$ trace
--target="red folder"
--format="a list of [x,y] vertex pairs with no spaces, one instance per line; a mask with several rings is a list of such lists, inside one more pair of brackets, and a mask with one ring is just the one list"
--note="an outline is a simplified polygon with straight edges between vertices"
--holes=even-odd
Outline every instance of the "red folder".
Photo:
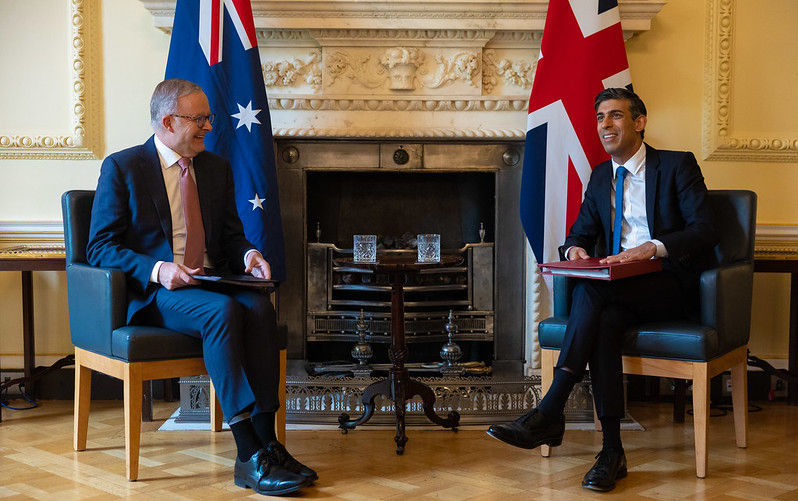
[[661,259],[650,259],[608,264],[600,264],[601,258],[594,257],[592,258],[538,264],[541,273],[545,274],[604,280],[614,280],[661,271],[662,267]]

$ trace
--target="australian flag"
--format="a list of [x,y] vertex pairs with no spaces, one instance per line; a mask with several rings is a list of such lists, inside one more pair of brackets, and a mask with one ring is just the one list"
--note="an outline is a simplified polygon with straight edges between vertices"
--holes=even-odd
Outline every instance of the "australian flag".
[[606,87],[631,87],[631,79],[625,50],[617,0],[550,0],[548,9],[536,72],[530,98],[521,189],[521,221],[538,263],[560,260],[556,248],[563,243],[566,233],[576,218],[593,167],[609,158],[599,141],[593,104],[595,96]]
[[285,256],[270,116],[262,73],[250,0],[178,0],[175,15],[166,71],[166,78],[179,78],[191,81],[201,86],[208,98],[212,112],[216,114],[213,129],[206,137],[206,148],[230,161],[234,176],[237,208],[248,240],[257,247],[270,264],[273,279],[281,281],[285,279]]

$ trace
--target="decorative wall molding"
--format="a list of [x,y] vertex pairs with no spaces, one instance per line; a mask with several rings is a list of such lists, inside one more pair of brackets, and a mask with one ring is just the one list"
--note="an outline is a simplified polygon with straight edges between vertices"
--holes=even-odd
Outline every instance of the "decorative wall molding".
[[70,20],[70,113],[71,127],[69,131],[44,135],[29,135],[13,132],[0,132],[0,159],[97,159],[102,154],[101,113],[101,82],[98,67],[99,62],[100,12],[99,0],[71,0],[69,8]]
[[322,84],[321,67],[321,50],[311,52],[310,56],[304,61],[298,58],[286,59],[275,61],[269,61],[262,65],[262,71],[266,88],[283,87],[290,87],[295,86],[300,77],[303,77],[305,83],[315,89],[320,89]]
[[703,154],[705,159],[716,160],[793,162],[798,161],[798,137],[757,137],[735,136],[731,130],[732,82],[734,22],[735,0],[707,0],[707,19],[705,53],[705,103],[703,113]]

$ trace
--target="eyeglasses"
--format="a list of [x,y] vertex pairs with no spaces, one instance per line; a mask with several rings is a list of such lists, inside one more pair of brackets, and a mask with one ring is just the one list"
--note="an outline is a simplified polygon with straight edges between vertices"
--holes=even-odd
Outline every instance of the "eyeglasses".
[[170,116],[183,118],[186,119],[191,120],[195,122],[198,128],[203,128],[206,122],[212,125],[216,114],[212,114],[206,115],[190,116],[177,114],[170,114]]

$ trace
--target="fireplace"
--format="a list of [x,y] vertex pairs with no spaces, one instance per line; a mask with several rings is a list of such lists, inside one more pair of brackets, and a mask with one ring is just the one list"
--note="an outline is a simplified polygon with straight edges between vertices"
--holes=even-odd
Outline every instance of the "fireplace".
[[[429,2],[251,0],[274,137],[278,144],[278,175],[287,253],[288,277],[277,297],[279,322],[288,329],[289,372],[287,409],[289,422],[334,422],[339,412],[353,413],[359,392],[369,381],[306,375],[304,361],[348,359],[348,345],[353,344],[352,321],[359,305],[335,303],[353,291],[334,286],[340,278],[332,267],[317,267],[349,252],[352,232],[377,233],[394,240],[405,232],[429,231],[441,234],[445,251],[462,253],[464,259],[487,259],[494,269],[481,275],[469,268],[451,280],[467,282],[465,292],[452,292],[432,308],[420,307],[410,314],[436,313],[414,327],[418,337],[409,352],[425,362],[434,359],[441,313],[456,310],[469,358],[490,364],[492,377],[430,381],[442,406],[459,409],[464,420],[514,417],[538,402],[539,376],[524,377],[524,361],[537,365],[536,322],[549,315],[549,300],[529,258],[524,263],[524,244],[517,211],[527,105],[549,0],[501,1],[436,0]],[[666,0],[622,0],[619,4],[625,38],[647,31]],[[175,0],[140,0],[152,13],[156,27],[170,32]],[[570,417],[590,419],[591,407],[587,392],[577,392]],[[371,318],[375,338],[385,334],[379,323],[388,310],[373,304],[363,308]],[[398,195],[391,210],[373,210],[374,202],[388,195]],[[372,297],[348,300],[378,303],[384,300],[379,290],[371,290]],[[419,215],[428,216],[429,229],[422,225]],[[376,358],[385,345],[375,342]],[[447,217],[446,226],[437,224],[437,217]],[[478,236],[481,222],[485,231],[484,241]],[[421,409],[410,403],[410,415]]]
[[518,204],[522,143],[515,141],[427,141],[400,142],[278,140],[278,174],[286,238],[288,278],[279,295],[279,321],[288,327],[288,358],[315,363],[352,361],[349,353],[357,337],[356,325],[361,309],[369,322],[375,362],[385,362],[390,333],[390,304],[387,277],[362,273],[336,265],[340,258],[351,254],[353,233],[376,234],[387,252],[416,252],[401,248],[401,242],[418,233],[440,233],[442,253],[460,256],[463,265],[409,278],[406,296],[408,337],[411,362],[428,365],[440,362],[438,353],[445,340],[445,327],[450,310],[455,314],[464,361],[479,362],[494,371],[522,374],[524,335],[523,237],[518,216]]

